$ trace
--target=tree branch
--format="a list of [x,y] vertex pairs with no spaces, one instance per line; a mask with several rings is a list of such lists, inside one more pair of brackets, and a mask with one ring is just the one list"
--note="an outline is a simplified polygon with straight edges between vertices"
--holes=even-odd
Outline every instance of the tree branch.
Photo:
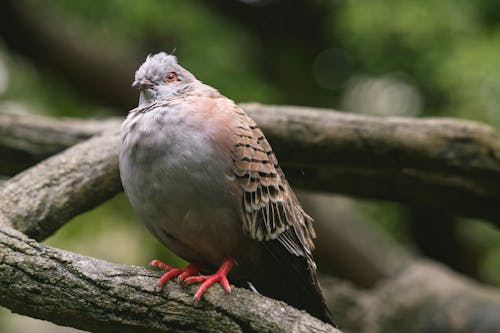
[[0,111],[0,157],[3,161],[0,165],[0,174],[11,176],[63,150],[104,131],[111,131],[116,132],[120,125],[122,119],[88,120],[79,120],[64,118],[60,119],[56,118],[50,118],[27,113],[23,114]]
[[463,332],[492,333],[497,331],[500,324],[500,293],[498,289],[483,286],[454,272],[440,264],[417,259],[379,229],[376,224],[362,223],[363,217],[349,205],[349,199],[337,197],[332,203],[332,198],[315,194],[301,197],[315,220],[315,225],[318,236],[316,257],[320,268],[331,265],[336,269],[336,276],[347,276],[348,280],[362,286],[372,288],[360,290],[347,283],[334,279],[322,279],[322,285],[327,302],[338,318],[338,324],[347,332],[371,333],[376,332],[393,333],[406,332]]
[[[63,324],[70,324],[84,329],[128,332],[141,331],[194,330],[219,331],[223,322],[225,330],[266,330],[270,328],[278,331],[324,329],[316,319],[273,300],[236,288],[233,294],[227,295],[219,288],[209,291],[206,301],[194,306],[189,303],[192,297],[172,282],[163,293],[153,293],[154,274],[144,269],[112,264],[44,246],[11,229],[8,225],[14,226],[40,239],[46,237],[71,217],[99,203],[120,190],[117,168],[118,133],[115,129],[109,133],[89,139],[27,170],[5,183],[0,189],[0,302],[14,311]],[[443,309],[447,325],[456,325],[455,314],[461,309],[466,312],[459,317],[471,321],[459,327],[483,329],[479,332],[489,332],[490,322],[496,325],[493,314],[498,314],[499,292],[481,288],[438,266],[419,275],[410,269],[406,277],[418,276],[418,279],[398,284],[398,280],[390,278],[372,293],[350,292],[334,289],[332,298],[334,313],[346,327],[366,332],[399,331],[406,315],[417,319],[414,331],[423,327],[441,327],[442,318],[436,315],[436,308]],[[262,126],[279,142],[281,130],[316,137],[316,143],[339,134],[331,131],[315,132],[321,125],[312,123],[310,112],[301,113],[310,129],[303,131],[294,115],[297,110],[285,110],[275,113],[273,121],[264,122]],[[489,128],[476,125],[467,125],[469,138],[488,135],[496,139],[496,134]],[[308,164],[318,167],[327,164],[323,155]],[[344,116],[327,112],[316,120]],[[299,136],[289,136],[291,142],[303,140]],[[360,117],[369,122],[386,121]],[[481,143],[485,147],[491,147],[491,143],[476,140]],[[488,320],[481,323],[478,318],[479,314]],[[457,131],[456,122],[451,122],[450,127]],[[277,131],[266,126],[277,125]],[[272,115],[266,113],[260,120]],[[440,133],[430,131],[435,137]],[[485,164],[478,163],[480,170]],[[482,307],[480,313],[474,309]]]
[[347,332],[369,333],[373,332],[396,333],[404,332],[411,333],[425,332],[488,333],[497,333],[500,326],[500,292],[496,289],[482,286],[451,271],[443,266],[429,261],[415,260],[396,274],[373,289],[368,291],[358,290],[347,284],[335,280],[323,281],[325,296],[330,307],[334,309],[340,325]]
[[[144,268],[114,264],[64,251],[44,246],[5,226],[4,217],[0,215],[0,304],[18,313],[60,324],[96,332],[169,332],[173,331],[196,332],[200,331],[215,332],[221,331],[230,332],[340,332],[305,313],[278,302],[239,288],[228,295],[219,287],[212,288],[206,293],[202,302],[194,304],[192,300],[194,287],[181,288],[176,282],[168,282],[161,293],[153,287],[158,274]],[[416,261],[371,291],[360,291],[347,284],[336,280],[325,284],[326,298],[346,332],[404,332],[438,331],[492,333],[499,327],[500,295],[497,290],[482,287],[451,272],[441,266],[427,262]],[[410,324],[403,318],[412,318]]]
[[97,136],[74,146],[59,154],[54,156],[6,181],[0,189],[0,210],[8,220],[11,226],[29,236],[38,240],[42,240],[49,236],[73,217],[94,207],[117,194],[122,190],[118,169],[119,133],[115,130],[107,135]]
[[447,119],[384,118],[364,116],[300,107],[275,107],[252,104],[243,106],[257,121],[269,136],[278,157],[285,166],[302,169],[305,175],[301,177],[295,173],[287,171],[287,177],[292,177],[292,183],[303,187],[358,196],[393,200],[425,206],[436,207],[453,213],[489,219],[500,225],[500,211],[496,208],[500,202],[500,194],[497,190],[500,185],[500,135],[490,127],[472,122]]
[[143,269],[116,265],[43,246],[6,226],[10,225],[40,240],[50,235],[72,217],[100,203],[121,190],[117,167],[117,152],[119,148],[119,134],[115,126],[111,133],[96,136],[44,161],[9,180],[0,189],[0,268],[1,304],[17,312],[61,324],[94,331],[118,332],[204,331],[262,332],[267,331],[287,332],[291,331],[310,332],[340,332],[310,316],[285,304],[238,288],[227,298],[223,291],[211,298],[210,305],[192,306],[192,298],[173,284],[167,290],[168,297],[157,295],[152,288],[155,282],[155,275]]
[[[303,107],[269,106],[257,104],[243,104],[242,106],[263,129],[274,148],[292,184],[298,187],[372,198],[387,199],[445,210],[451,213],[491,220],[500,226],[500,194],[497,190],[500,186],[500,134],[490,127],[472,122],[448,119],[383,118],[364,116]],[[13,126],[12,121],[5,126],[3,116],[0,120],[0,144],[8,150],[15,140],[23,142],[22,136],[6,133],[6,126]],[[67,125],[73,122],[68,120],[55,122],[54,127],[65,128],[65,132],[74,132],[73,139],[78,140],[82,131]],[[32,130],[41,134],[49,132],[32,124]],[[110,121],[108,126],[118,126],[114,121]],[[53,154],[60,148],[54,145]],[[98,125],[96,132],[103,130]],[[16,145],[22,149],[22,142]]]
[[193,303],[194,286],[182,288],[175,282],[168,282],[161,292],[153,288],[159,275],[143,268],[114,264],[45,246],[0,223],[0,304],[18,313],[50,321],[58,324],[96,332],[284,332],[341,332],[305,313],[280,302],[240,288],[234,288],[231,294],[226,294],[221,287],[210,288],[198,304]]

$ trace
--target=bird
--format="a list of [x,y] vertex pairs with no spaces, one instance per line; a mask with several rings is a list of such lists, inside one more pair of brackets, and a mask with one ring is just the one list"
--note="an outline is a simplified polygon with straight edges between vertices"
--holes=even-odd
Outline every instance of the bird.
[[214,88],[203,83],[178,63],[176,56],[163,52],[148,55],[136,72],[132,86],[140,90],[138,106],[129,112],[121,128],[121,146],[119,156],[119,170],[124,190],[133,208],[148,230],[165,246],[190,263],[184,268],[174,267],[155,259],[150,264],[166,270],[157,283],[160,287],[175,277],[184,284],[201,283],[193,297],[198,301],[211,285],[218,283],[228,292],[232,291],[228,276],[236,285],[249,288],[263,295],[283,301],[328,323],[335,325],[320,289],[313,255],[315,234],[312,218],[304,211],[288,182],[268,141],[259,127],[237,104]]

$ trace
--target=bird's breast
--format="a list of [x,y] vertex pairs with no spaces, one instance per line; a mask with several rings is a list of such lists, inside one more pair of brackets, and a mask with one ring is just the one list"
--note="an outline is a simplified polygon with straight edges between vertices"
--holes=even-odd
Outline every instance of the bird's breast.
[[217,140],[217,131],[208,123],[194,114],[165,108],[158,110],[153,110],[127,119],[122,128],[122,147],[120,155],[120,171],[123,185],[132,205],[149,230],[168,247],[179,255],[189,260],[219,261],[219,257],[227,256],[241,236],[241,223],[239,222],[238,201],[231,189],[231,180],[226,176],[231,162],[230,156],[221,147]]

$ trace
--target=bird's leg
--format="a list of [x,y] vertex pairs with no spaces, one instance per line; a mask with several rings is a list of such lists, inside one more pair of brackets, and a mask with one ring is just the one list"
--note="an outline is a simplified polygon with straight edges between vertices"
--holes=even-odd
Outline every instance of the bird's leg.
[[230,259],[226,259],[222,264],[218,270],[212,275],[207,275],[191,276],[185,279],[185,283],[189,284],[202,282],[202,283],[196,292],[194,296],[195,300],[200,300],[204,292],[212,285],[219,282],[228,293],[231,291],[230,285],[227,276],[234,264],[234,260]]
[[166,282],[176,276],[178,276],[178,280],[181,282],[185,280],[186,278],[191,277],[199,273],[199,263],[192,263],[182,269],[173,267],[162,262],[158,260],[153,260],[150,265],[158,267],[167,271],[167,272],[163,274],[160,278],[157,283],[159,287],[163,286]]

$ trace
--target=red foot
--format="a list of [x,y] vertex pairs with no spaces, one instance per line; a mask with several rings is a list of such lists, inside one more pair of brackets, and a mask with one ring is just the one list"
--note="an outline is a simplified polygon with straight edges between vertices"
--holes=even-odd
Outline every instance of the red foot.
[[227,275],[233,266],[235,262],[231,259],[226,259],[217,271],[217,272],[212,275],[208,275],[192,276],[186,278],[185,283],[189,284],[203,282],[200,286],[194,296],[195,300],[199,301],[206,290],[212,285],[218,282],[222,285],[228,294],[231,290],[228,279],[227,280]]
[[167,271],[166,273],[161,276],[157,283],[159,287],[163,286],[166,282],[176,276],[178,276],[178,280],[182,282],[187,279],[185,278],[191,277],[199,273],[199,264],[195,263],[190,264],[183,269],[175,268],[162,262],[158,260],[153,260],[150,265],[158,267]]

